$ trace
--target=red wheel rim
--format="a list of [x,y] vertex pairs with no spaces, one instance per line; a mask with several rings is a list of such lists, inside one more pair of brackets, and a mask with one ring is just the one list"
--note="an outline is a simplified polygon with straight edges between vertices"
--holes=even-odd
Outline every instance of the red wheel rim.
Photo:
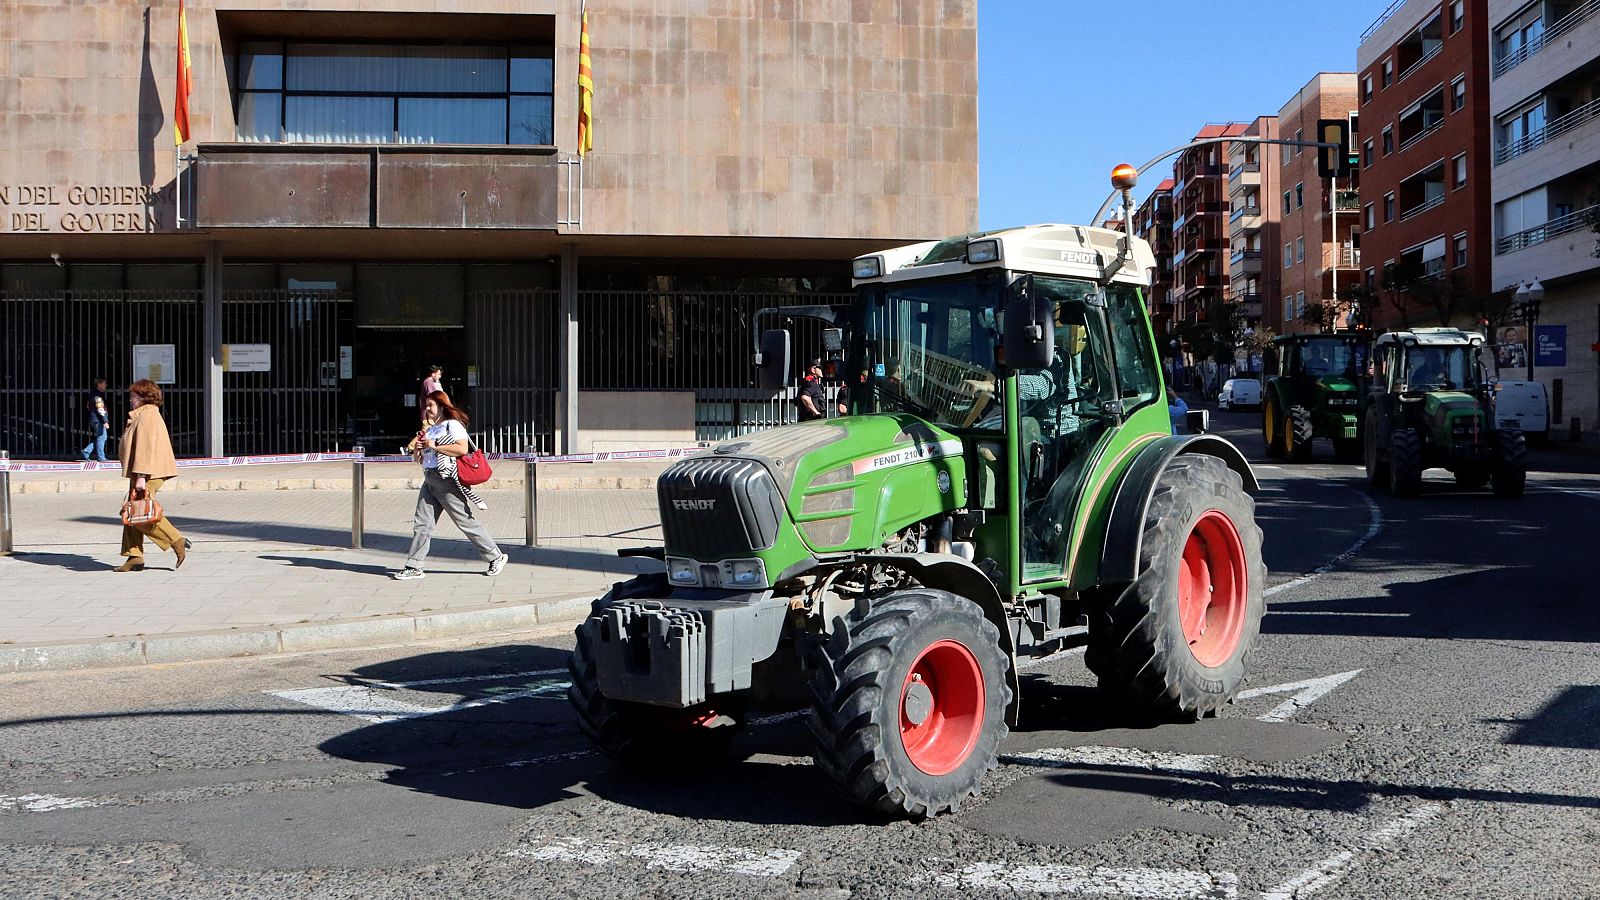
[[1185,543],[1178,580],[1179,612],[1184,636],[1196,660],[1206,667],[1216,667],[1227,661],[1235,651],[1242,635],[1248,599],[1248,580],[1242,543],[1233,522],[1219,510],[1208,510],[1195,524]]
[[926,647],[913,663],[900,691],[900,729],[902,744],[909,759],[920,771],[932,776],[946,775],[959,767],[968,757],[976,745],[983,728],[985,688],[982,670],[972,651],[955,640],[940,640]]

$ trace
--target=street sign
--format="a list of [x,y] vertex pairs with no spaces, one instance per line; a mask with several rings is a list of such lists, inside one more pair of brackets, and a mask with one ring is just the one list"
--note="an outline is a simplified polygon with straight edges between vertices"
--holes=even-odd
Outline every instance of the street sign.
[[1535,330],[1534,346],[1535,352],[1534,362],[1538,366],[1551,366],[1562,367],[1567,365],[1566,352],[1567,338],[1565,325],[1536,325]]
[[271,370],[271,344],[224,344],[222,350],[222,367],[224,372],[266,372]]
[[1317,130],[1317,143],[1332,145],[1317,147],[1318,170],[1320,177],[1324,179],[1349,177],[1352,171],[1349,123],[1347,119],[1323,119],[1318,121]]

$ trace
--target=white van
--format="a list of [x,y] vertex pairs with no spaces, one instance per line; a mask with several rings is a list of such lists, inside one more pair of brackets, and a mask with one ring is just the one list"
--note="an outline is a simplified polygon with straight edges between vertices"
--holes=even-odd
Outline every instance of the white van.
[[1530,442],[1539,443],[1547,439],[1549,434],[1549,410],[1546,390],[1542,382],[1534,381],[1498,379],[1494,383],[1494,413],[1496,428],[1520,428]]
[[1232,410],[1243,408],[1260,408],[1261,402],[1261,383],[1253,378],[1237,378],[1225,380],[1217,399],[1219,409]]

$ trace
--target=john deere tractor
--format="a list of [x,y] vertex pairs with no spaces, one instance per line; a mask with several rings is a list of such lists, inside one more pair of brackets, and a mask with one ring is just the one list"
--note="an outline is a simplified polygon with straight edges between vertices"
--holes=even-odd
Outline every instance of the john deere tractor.
[[[1142,717],[1213,716],[1241,687],[1264,609],[1261,534],[1254,517],[1255,476],[1237,448],[1216,436],[1173,436],[1154,342],[1141,293],[1154,260],[1145,242],[1096,227],[1041,225],[911,245],[855,259],[853,307],[811,311],[831,326],[825,343],[839,348],[849,414],[753,433],[671,465],[657,481],[664,546],[650,550],[664,570],[615,585],[577,630],[569,697],[583,729],[605,754],[655,764],[668,755],[705,761],[744,721],[751,704],[808,706],[815,764],[849,800],[892,815],[919,817],[950,811],[977,793],[1020,709],[1018,661],[1087,640],[1086,661],[1103,686]],[[790,378],[789,333],[759,330],[758,370],[769,389]]]
[[1515,497],[1523,495],[1526,476],[1526,442],[1521,430],[1494,428],[1491,388],[1480,356],[1484,336],[1451,328],[1417,328],[1410,331],[1386,333],[1378,338],[1373,349],[1375,372],[1365,411],[1365,464],[1369,483],[1386,486],[1397,495],[1419,494],[1424,470],[1437,467],[1451,470],[1458,486],[1471,489],[1490,483],[1496,496]]
[[1299,334],[1282,336],[1273,341],[1279,374],[1269,378],[1263,392],[1263,436],[1269,456],[1301,462],[1310,460],[1315,439],[1329,438],[1340,461],[1357,461],[1361,454],[1360,420],[1366,352],[1365,339],[1354,331],[1329,334]]

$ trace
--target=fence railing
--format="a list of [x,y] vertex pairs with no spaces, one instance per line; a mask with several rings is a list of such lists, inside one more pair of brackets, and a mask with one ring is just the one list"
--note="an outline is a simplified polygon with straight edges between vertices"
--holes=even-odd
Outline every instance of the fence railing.
[[1586,124],[1600,117],[1600,98],[1579,107],[1521,138],[1496,148],[1494,162],[1499,165],[1525,154],[1554,139]]
[[1448,196],[1445,192],[1427,200],[1420,204],[1402,212],[1399,218],[1403,222],[1422,214],[1443,204]]
[[1562,18],[1553,23],[1538,36],[1528,41],[1519,49],[1494,60],[1491,70],[1492,78],[1497,78],[1514,68],[1541,51],[1546,45],[1562,36],[1572,29],[1600,13],[1600,0],[1586,0]]
[[1498,238],[1495,249],[1497,256],[1523,249],[1584,228],[1593,228],[1600,214],[1600,203],[1548,221],[1538,226]]

